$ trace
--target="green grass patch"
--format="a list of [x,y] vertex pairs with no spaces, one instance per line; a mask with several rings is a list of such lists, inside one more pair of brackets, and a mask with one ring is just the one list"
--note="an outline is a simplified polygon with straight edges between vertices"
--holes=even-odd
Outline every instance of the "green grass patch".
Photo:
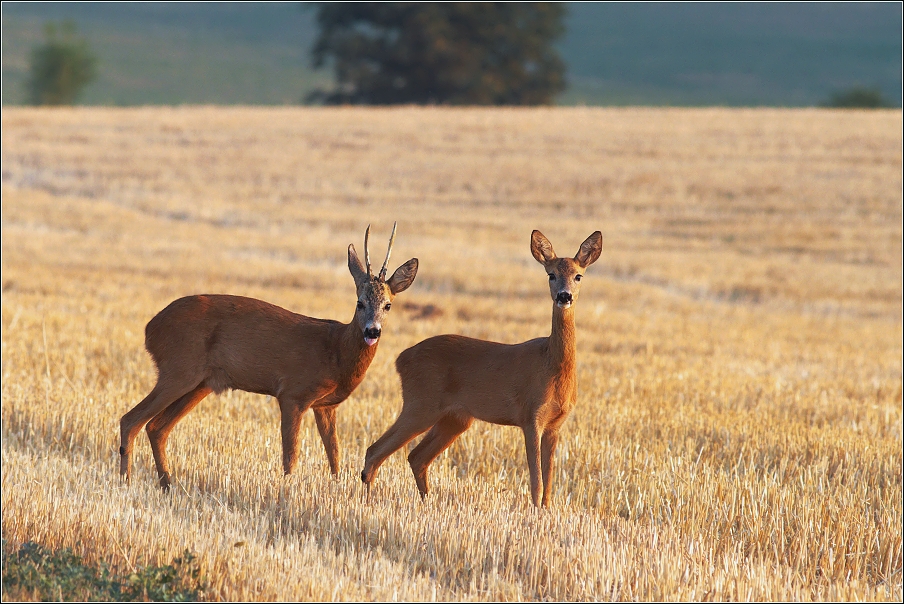
[[69,549],[49,550],[37,543],[27,542],[10,554],[7,550],[7,543],[3,539],[2,566],[2,583],[3,601],[19,600],[42,601],[167,601],[176,602],[204,600],[206,584],[202,581],[195,556],[187,551],[167,565],[142,567],[129,574],[117,575],[112,573],[105,562],[94,565],[87,564]]

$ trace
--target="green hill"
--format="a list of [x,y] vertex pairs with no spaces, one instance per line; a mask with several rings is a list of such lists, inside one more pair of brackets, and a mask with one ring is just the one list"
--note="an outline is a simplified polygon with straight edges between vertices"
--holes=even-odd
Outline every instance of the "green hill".
[[296,104],[315,87],[329,84],[333,80],[329,71],[316,72],[311,69],[308,50],[316,34],[312,12],[304,10],[297,4],[199,3],[72,4],[68,3],[3,3],[2,44],[3,104],[19,104],[25,101],[25,83],[30,49],[43,41],[43,23],[49,20],[74,19],[80,34],[87,38],[98,58],[98,79],[86,89],[80,102],[87,104],[138,105],[145,104]]
[[561,47],[571,72],[571,89],[562,97],[565,102],[585,101],[590,104],[743,105],[774,105],[807,106],[824,102],[835,92],[856,87],[879,88],[886,100],[901,106],[902,7],[900,3],[652,3],[588,3],[571,6],[568,33]]
[[[575,3],[569,5],[567,32],[559,46],[569,68],[569,89],[558,99],[562,104],[721,105],[813,105],[825,101],[832,93],[858,86],[876,88],[892,103],[901,105],[901,7],[900,3],[736,4],[635,4]],[[316,35],[313,12],[298,4],[242,3],[2,3],[2,104],[24,103],[29,51],[43,40],[42,27],[47,20],[73,19],[98,56],[99,77],[82,96],[83,104],[296,104],[317,86],[328,86],[333,76],[328,70],[312,71],[308,51]]]

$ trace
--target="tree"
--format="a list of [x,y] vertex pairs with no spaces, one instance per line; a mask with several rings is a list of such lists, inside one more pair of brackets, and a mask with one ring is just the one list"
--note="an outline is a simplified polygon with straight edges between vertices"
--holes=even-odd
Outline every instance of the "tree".
[[564,6],[557,3],[319,3],[317,18],[321,31],[313,50],[314,67],[322,67],[330,61],[335,71],[338,88],[332,91],[318,91],[310,98],[328,103],[377,104],[419,104],[534,105],[551,103],[555,94],[563,90],[565,66],[551,42],[563,33]]
[[883,97],[880,88],[868,88],[857,87],[842,91],[834,93],[825,106],[836,108],[880,108],[892,106]]
[[36,105],[68,105],[73,103],[83,88],[96,77],[96,58],[91,51],[86,40],[76,37],[76,29],[73,21],[66,21],[58,28],[53,22],[45,24],[46,42],[32,51],[29,78],[27,83],[30,101]]

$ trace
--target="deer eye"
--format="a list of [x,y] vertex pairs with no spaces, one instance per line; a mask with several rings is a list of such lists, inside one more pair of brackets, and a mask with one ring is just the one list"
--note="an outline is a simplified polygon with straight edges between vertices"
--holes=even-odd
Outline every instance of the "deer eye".
[[582,275],[578,274],[575,277],[575,281],[581,281],[582,277]]
[[555,278],[554,274],[550,273],[547,275],[549,276],[549,280],[551,281],[555,280]]
[[385,312],[386,311],[389,311],[391,307],[391,303],[387,303],[384,307]]
[[358,310],[364,309],[365,306],[363,302],[359,301],[357,303],[357,309],[360,309]]

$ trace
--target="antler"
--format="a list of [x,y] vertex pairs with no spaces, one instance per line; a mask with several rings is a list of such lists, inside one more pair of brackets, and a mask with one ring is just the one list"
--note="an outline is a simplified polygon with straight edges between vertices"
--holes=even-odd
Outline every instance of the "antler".
[[368,226],[365,233],[364,246],[365,260],[367,272],[369,277],[372,277],[372,272],[369,253],[368,244],[370,225]]
[[393,229],[389,241],[388,248],[385,260],[379,274],[379,279],[385,282],[387,267],[390,257],[391,253],[397,226],[397,222],[394,222]]

